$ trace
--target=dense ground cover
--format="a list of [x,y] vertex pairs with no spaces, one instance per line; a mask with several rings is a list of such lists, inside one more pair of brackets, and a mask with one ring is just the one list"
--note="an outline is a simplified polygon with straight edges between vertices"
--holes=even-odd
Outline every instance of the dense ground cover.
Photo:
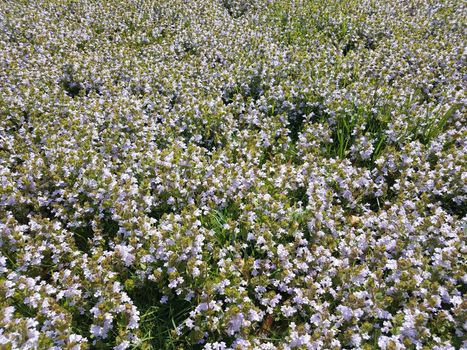
[[467,80],[465,38],[467,12],[464,1],[299,0],[174,0],[140,1],[5,0],[0,3],[0,349],[341,349],[462,349],[467,330],[466,272],[466,160],[465,85]]

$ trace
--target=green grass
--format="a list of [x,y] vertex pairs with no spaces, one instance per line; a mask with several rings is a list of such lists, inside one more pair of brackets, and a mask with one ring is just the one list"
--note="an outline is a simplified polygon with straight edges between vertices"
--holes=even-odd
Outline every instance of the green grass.
[[179,337],[176,333],[176,329],[189,315],[193,308],[193,304],[173,294],[165,305],[159,302],[162,296],[159,288],[160,284],[148,281],[142,284],[129,288],[128,293],[136,306],[141,313],[140,318],[140,342],[133,347],[133,349],[152,350],[197,349],[201,347],[196,344],[192,344],[189,337]]

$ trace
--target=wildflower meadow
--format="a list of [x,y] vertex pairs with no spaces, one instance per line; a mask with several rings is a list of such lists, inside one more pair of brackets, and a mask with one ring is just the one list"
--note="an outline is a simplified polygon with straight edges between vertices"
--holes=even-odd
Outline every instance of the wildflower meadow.
[[0,0],[0,349],[274,350],[334,350],[338,349],[427,350],[467,349],[467,93],[467,2],[457,0]]

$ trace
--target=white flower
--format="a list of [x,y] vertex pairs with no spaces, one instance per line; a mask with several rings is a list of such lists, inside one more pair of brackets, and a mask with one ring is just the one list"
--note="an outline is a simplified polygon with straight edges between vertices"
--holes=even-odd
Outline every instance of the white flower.
[[344,320],[346,321],[350,320],[353,316],[354,314],[352,309],[348,307],[343,305],[338,305],[336,309],[337,310],[341,313]]
[[397,261],[392,259],[389,259],[386,264],[386,268],[387,268],[391,270],[396,270],[397,268]]
[[121,258],[125,265],[125,266],[129,266],[134,262],[135,258],[135,256],[130,252],[134,249],[126,245],[124,245],[120,244],[115,247],[115,250]]
[[11,306],[9,306],[3,309],[3,322],[5,323],[9,323],[12,319],[13,313],[14,315],[15,307]]
[[114,350],[124,350],[130,347],[130,342],[125,340],[126,341],[122,341],[121,343],[114,347]]
[[285,305],[281,306],[281,312],[285,315],[283,316],[289,317],[293,316],[297,311],[294,307]]
[[243,314],[239,313],[234,315],[230,318],[230,319],[227,331],[227,334],[232,335],[240,331],[240,329],[242,326],[244,318]]

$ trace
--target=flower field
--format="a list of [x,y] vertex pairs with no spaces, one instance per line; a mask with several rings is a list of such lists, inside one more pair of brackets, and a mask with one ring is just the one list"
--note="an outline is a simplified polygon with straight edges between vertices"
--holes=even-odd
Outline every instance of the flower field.
[[126,0],[4,0],[0,2],[0,349],[272,350],[309,349],[455,350],[467,348],[467,120],[466,116],[467,54],[467,2],[456,0]]

